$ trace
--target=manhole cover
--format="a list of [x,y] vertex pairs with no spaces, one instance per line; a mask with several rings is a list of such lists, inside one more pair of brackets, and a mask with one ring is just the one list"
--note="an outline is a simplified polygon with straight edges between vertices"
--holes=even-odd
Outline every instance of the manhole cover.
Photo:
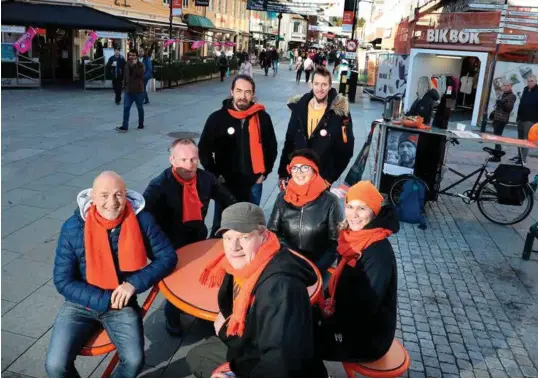
[[180,132],[173,132],[166,134],[170,137],[174,139],[184,138],[188,138],[195,139],[200,137],[200,133],[194,132],[178,131]]

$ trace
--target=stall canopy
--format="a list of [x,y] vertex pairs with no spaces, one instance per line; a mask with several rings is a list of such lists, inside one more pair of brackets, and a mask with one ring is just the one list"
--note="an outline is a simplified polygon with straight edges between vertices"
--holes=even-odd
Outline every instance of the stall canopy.
[[197,27],[205,29],[214,29],[215,27],[211,20],[205,17],[193,14],[186,14],[185,16],[186,22],[189,27]]
[[41,4],[31,3],[26,3],[15,1],[2,1],[1,21],[2,25],[15,25],[41,27],[43,28],[52,27],[57,27],[71,29],[82,29],[101,30],[131,32],[144,29],[139,25],[119,17],[114,16],[87,6],[81,5]]

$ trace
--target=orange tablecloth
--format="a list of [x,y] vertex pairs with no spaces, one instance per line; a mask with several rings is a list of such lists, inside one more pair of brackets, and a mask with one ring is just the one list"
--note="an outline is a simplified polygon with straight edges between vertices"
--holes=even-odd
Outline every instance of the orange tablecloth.
[[[175,271],[159,283],[159,289],[166,299],[178,308],[185,312],[198,318],[214,321],[219,311],[217,297],[219,288],[209,288],[202,286],[199,282],[199,277],[209,261],[214,259],[219,253],[223,251],[222,239],[210,239],[191,244],[177,250],[178,260],[177,266]],[[318,282],[314,285],[307,288],[312,299],[319,295],[322,285],[320,272],[315,268],[316,273],[318,277]],[[300,255],[313,267],[315,267],[312,263]]]

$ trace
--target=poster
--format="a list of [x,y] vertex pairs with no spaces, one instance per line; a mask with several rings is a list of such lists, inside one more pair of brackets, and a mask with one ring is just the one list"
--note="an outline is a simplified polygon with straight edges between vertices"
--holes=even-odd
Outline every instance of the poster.
[[391,129],[388,130],[387,139],[383,169],[383,173],[396,176],[404,174],[414,174],[415,163],[419,134]]
[[502,95],[502,89],[501,89],[503,80],[508,79],[512,84],[512,91],[516,96],[516,101],[508,122],[516,123],[517,114],[520,101],[523,91],[527,84],[526,78],[530,75],[534,75],[538,76],[538,64],[517,63],[511,62],[502,62],[498,61],[496,65],[494,77],[491,89],[491,94],[486,117],[494,110],[497,99]]
[[13,43],[2,43],[1,46],[1,61],[4,62],[16,62],[17,58],[16,59],[15,49],[13,45]]
[[403,97],[405,96],[405,92],[408,74],[408,55],[381,54],[378,59],[377,78],[375,84],[375,96],[384,99],[389,96],[399,94]]

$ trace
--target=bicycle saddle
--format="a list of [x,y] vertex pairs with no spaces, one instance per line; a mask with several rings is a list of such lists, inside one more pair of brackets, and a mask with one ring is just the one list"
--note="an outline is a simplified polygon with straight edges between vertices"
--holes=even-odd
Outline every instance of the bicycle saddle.
[[501,151],[493,149],[489,147],[484,147],[483,150],[484,151],[493,156],[497,158],[500,158],[506,154],[504,151]]

